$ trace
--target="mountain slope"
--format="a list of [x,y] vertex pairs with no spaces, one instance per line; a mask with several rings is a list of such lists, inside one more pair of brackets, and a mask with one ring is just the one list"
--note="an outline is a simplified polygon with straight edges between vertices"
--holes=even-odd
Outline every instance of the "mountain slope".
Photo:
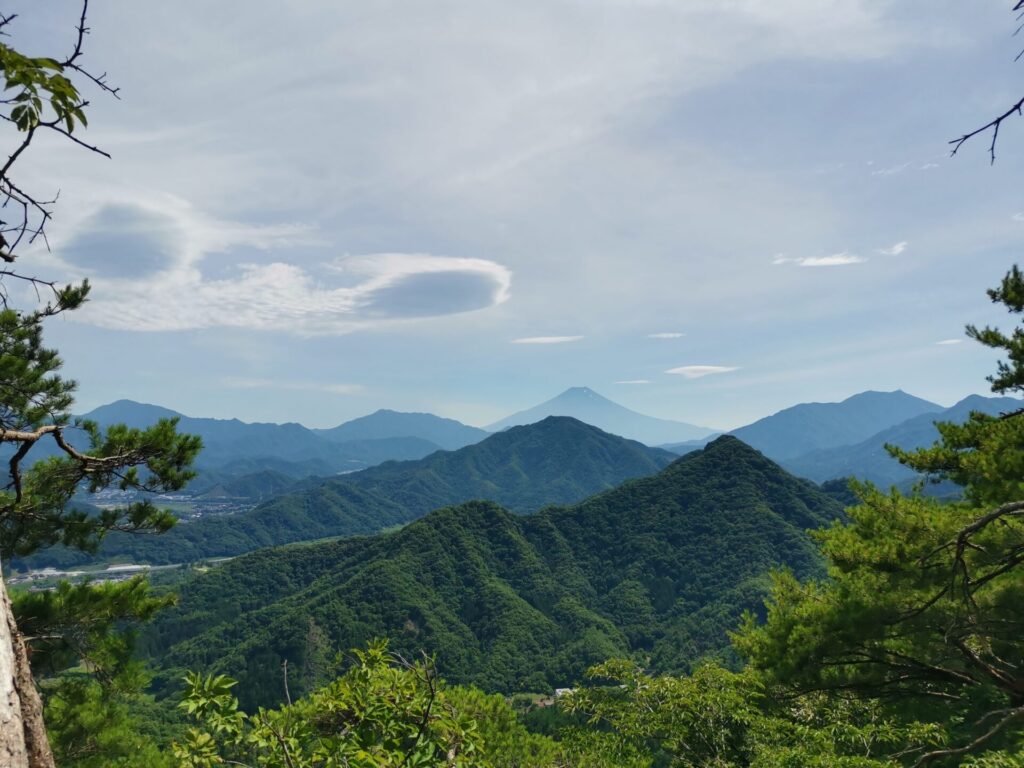
[[837,403],[805,403],[794,406],[735,430],[731,434],[777,461],[783,461],[813,451],[858,443],[883,430],[917,416],[942,411],[941,406],[897,390],[893,392],[863,392]]
[[407,413],[381,409],[372,414],[349,421],[330,429],[317,429],[315,433],[333,442],[376,440],[387,438],[419,438],[446,450],[454,450],[480,441],[489,435],[485,430],[465,425],[460,422],[426,413]]
[[[303,486],[245,512],[225,517],[209,517],[180,525],[160,537],[111,534],[102,545],[99,555],[102,559],[123,558],[152,563],[190,562],[201,558],[237,555],[261,547],[334,536],[372,533],[386,527],[407,523],[437,508],[476,499],[495,500],[515,512],[526,513],[550,504],[572,503],[631,478],[653,474],[673,460],[672,454],[609,434],[574,419],[554,416],[537,424],[511,429],[454,452],[438,452],[418,461],[388,463],[363,471]],[[32,559],[33,566],[68,563],[69,552],[56,550],[41,552]]]
[[839,517],[841,507],[811,484],[793,477],[736,439],[724,437],[653,476],[638,479],[567,508],[551,508],[520,518],[491,503],[475,502],[437,511],[395,533],[262,551],[240,558],[185,584],[179,605],[159,617],[143,644],[164,666],[164,681],[172,680],[184,668],[215,670],[238,676],[249,705],[279,698],[278,683],[265,673],[287,658],[298,688],[317,684],[325,658],[378,636],[390,636],[397,651],[411,654],[423,649],[437,653],[442,674],[454,682],[472,682],[494,690],[536,690],[573,683],[589,663],[638,651],[658,670],[682,669],[704,653],[723,648],[741,610],[759,608],[767,569],[785,563],[801,576],[821,572],[815,549],[804,529]]
[[835,478],[852,476],[882,485],[898,484],[915,478],[916,474],[892,458],[884,448],[887,443],[908,449],[930,446],[940,436],[934,425],[936,421],[964,422],[973,410],[993,415],[1018,409],[1024,404],[1021,400],[1014,398],[972,395],[943,411],[936,413],[926,413],[879,432],[856,444],[806,453],[781,463],[794,474],[820,482]]
[[407,507],[415,518],[434,509],[472,499],[494,500],[514,512],[525,513],[550,504],[570,503],[633,478],[655,473],[674,459],[670,453],[610,434],[590,425],[569,417],[549,417],[537,423],[509,429],[491,436],[486,441],[452,452],[442,452],[415,463],[386,463],[346,477],[346,482],[395,500]]
[[572,387],[553,399],[534,407],[514,414],[487,427],[488,431],[497,432],[513,426],[535,423],[549,416],[568,416],[592,425],[612,434],[618,435],[650,445],[658,445],[700,438],[712,434],[713,430],[682,422],[659,419],[641,414],[626,408],[585,387]]

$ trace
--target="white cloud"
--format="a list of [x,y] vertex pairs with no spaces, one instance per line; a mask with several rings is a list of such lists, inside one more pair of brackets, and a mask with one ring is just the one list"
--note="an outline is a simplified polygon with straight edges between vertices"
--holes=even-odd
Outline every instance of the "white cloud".
[[708,365],[687,365],[666,370],[666,374],[680,375],[688,379],[695,379],[710,375],[721,374],[739,370],[739,367]]
[[889,256],[896,256],[905,252],[909,244],[907,241],[901,241],[889,247],[878,249],[878,253]]
[[661,332],[655,333],[648,334],[648,338],[655,339],[676,339],[681,338],[685,336],[685,334],[680,332]]
[[293,391],[304,391],[321,392],[339,395],[352,395],[361,393],[364,388],[360,385],[354,384],[309,381],[299,380],[286,380],[282,381],[263,378],[227,377],[220,379],[221,386],[234,389],[267,389]]
[[1012,219],[1018,222],[1024,222],[1024,212],[1020,212],[1013,214]]
[[843,252],[822,257],[812,257],[794,258],[778,255],[772,260],[772,265],[793,264],[802,267],[822,267],[841,266],[866,262],[866,259],[857,255],[846,252]]
[[615,384],[620,385],[647,385],[653,383],[649,380],[643,379],[636,379],[634,380],[622,380],[614,382]]
[[[380,323],[461,313],[495,306],[508,300],[512,274],[505,266],[489,260],[418,253],[384,253],[324,260],[322,247],[304,226],[265,227],[211,220],[180,201],[163,199],[147,204],[120,204],[103,208],[79,222],[79,226],[54,251],[67,260],[68,269],[88,277],[96,267],[90,257],[114,263],[136,264],[136,270],[105,275],[97,284],[92,299],[76,318],[106,328],[143,331],[177,331],[219,327],[282,331],[309,335],[345,333]],[[279,254],[303,245],[314,250],[304,263],[281,260]]]
[[573,336],[551,336],[529,337],[520,338],[511,340],[512,344],[540,344],[538,345],[569,343],[579,341],[585,337],[581,335]]
[[821,267],[840,266],[861,263],[867,260],[862,257],[845,252],[843,252],[823,257],[811,257],[800,259],[797,263],[802,267]]
[[948,346],[955,345],[962,343],[963,339],[954,338],[949,339],[945,339],[940,341],[935,342],[936,345],[944,346]]

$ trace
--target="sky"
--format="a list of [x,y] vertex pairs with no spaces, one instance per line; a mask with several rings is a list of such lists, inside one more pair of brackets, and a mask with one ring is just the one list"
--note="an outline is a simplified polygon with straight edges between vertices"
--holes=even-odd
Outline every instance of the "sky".
[[[646,414],[729,429],[799,402],[838,400],[865,389],[907,391],[946,405],[985,389],[997,355],[962,336],[965,323],[1010,323],[984,294],[1015,261],[1024,238],[1024,119],[1005,125],[992,166],[982,136],[951,159],[947,141],[990,120],[1021,97],[1023,65],[1010,0],[774,0],[559,0],[394,2],[187,0],[170,3],[92,0],[85,63],[120,87],[120,100],[89,89],[88,138],[113,156],[108,160],[53,137],[34,146],[16,168],[21,182],[42,194],[61,191],[46,249],[21,253],[21,266],[49,279],[90,278],[95,288],[87,307],[46,327],[78,386],[80,411],[120,398],[156,403],[192,415],[330,426],[381,408],[432,412],[481,426],[579,385]],[[72,46],[78,3],[19,0],[9,42],[31,54],[61,55]]]

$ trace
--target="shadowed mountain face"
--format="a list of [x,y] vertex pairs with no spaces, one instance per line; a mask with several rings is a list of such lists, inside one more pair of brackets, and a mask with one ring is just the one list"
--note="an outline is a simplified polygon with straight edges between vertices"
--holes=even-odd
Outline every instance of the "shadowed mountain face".
[[567,390],[555,398],[532,408],[514,414],[487,427],[492,433],[518,425],[531,424],[550,416],[568,416],[595,426],[607,432],[642,442],[648,445],[658,445],[701,438],[713,434],[713,430],[686,423],[654,418],[633,411],[611,401],[586,387],[575,387]]
[[837,403],[808,403],[796,405],[729,433],[777,461],[782,461],[816,450],[855,444],[883,430],[922,414],[937,413],[943,410],[941,406],[897,390],[893,392],[864,392]]
[[[454,452],[437,452],[419,461],[389,462],[364,471],[306,485],[271,500],[250,511],[227,517],[209,517],[178,526],[159,538],[111,534],[100,549],[100,558],[123,558],[152,563],[188,562],[207,557],[236,555],[261,547],[334,536],[371,533],[419,518],[434,509],[474,499],[493,500],[520,514],[551,504],[572,503],[631,478],[654,474],[674,459],[672,454],[609,434],[572,418],[552,417],[536,424],[511,429]],[[32,559],[34,565],[81,562],[82,558],[62,549],[44,551]]]
[[532,690],[572,684],[590,663],[641,651],[655,670],[681,670],[701,655],[723,647],[742,610],[758,609],[766,588],[765,571],[783,563],[803,577],[820,572],[820,562],[805,529],[826,523],[842,514],[839,505],[812,484],[792,476],[738,440],[725,436],[650,477],[634,480],[575,505],[518,517],[492,503],[474,502],[437,511],[393,534],[258,551],[190,581],[182,588],[180,605],[161,615],[144,640],[150,654],[165,667],[164,681],[172,681],[183,668],[203,668],[240,676],[247,705],[277,700],[280,686],[263,672],[287,658],[298,688],[315,686],[330,655],[378,636],[392,637],[396,650],[409,654],[422,649],[437,653],[442,673],[453,682],[472,682],[497,691]]
[[891,457],[884,447],[887,443],[907,450],[931,446],[940,437],[934,422],[949,422],[960,423],[966,420],[972,411],[995,415],[1016,410],[1024,406],[1024,401],[1015,398],[972,395],[945,410],[923,414],[881,431],[856,444],[807,453],[782,462],[786,469],[820,483],[835,478],[854,476],[884,486],[912,481],[917,475]]

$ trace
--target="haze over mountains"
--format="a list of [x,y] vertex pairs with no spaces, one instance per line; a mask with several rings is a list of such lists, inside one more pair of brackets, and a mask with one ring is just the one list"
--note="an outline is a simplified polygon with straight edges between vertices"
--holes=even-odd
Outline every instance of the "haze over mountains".
[[[723,648],[742,610],[759,608],[770,568],[783,564],[802,577],[820,572],[820,562],[806,529],[824,525],[841,515],[841,507],[813,484],[794,477],[734,437],[722,437],[651,476],[635,480],[571,506],[518,517],[492,503],[474,502],[437,511],[393,534],[261,551],[236,560],[183,587],[179,606],[161,615],[147,638],[149,651],[172,681],[186,668],[201,668],[239,677],[246,706],[280,699],[280,683],[264,673],[287,659],[296,691],[312,688],[334,651],[361,645],[374,637],[390,636],[394,649],[410,655],[422,649],[436,653],[441,673],[454,682],[472,682],[491,690],[540,690],[570,683],[591,663],[641,650],[653,670],[681,669],[704,653]],[[569,419],[550,419],[489,438],[484,444],[544,427],[585,429]]]
[[314,430],[295,423],[246,423],[238,420],[189,417],[159,406],[122,400],[100,407],[83,416],[104,425],[122,423],[135,427],[149,426],[161,418],[178,417],[180,430],[203,437],[204,447],[198,461],[199,468],[237,474],[269,469],[297,478],[313,475],[329,475],[363,468],[386,461],[416,459],[442,449],[450,450],[479,440],[488,435],[485,431],[433,415],[382,410],[330,429]]
[[534,407],[514,414],[488,426],[488,430],[494,432],[513,426],[534,423],[549,416],[568,416],[593,425],[607,432],[652,445],[659,445],[701,438],[714,434],[715,430],[686,423],[655,418],[635,412],[604,397],[587,387],[573,387],[554,398]]
[[781,462],[788,470],[819,483],[833,478],[854,476],[884,486],[904,483],[915,478],[914,473],[893,459],[884,448],[887,443],[907,450],[929,446],[940,437],[935,425],[936,421],[962,423],[974,411],[994,415],[1014,411],[1022,406],[1022,400],[1008,397],[987,397],[971,395],[947,409],[920,415],[883,430],[856,444],[815,451]]
[[[365,469],[391,461],[415,461],[440,451],[454,451],[478,442],[489,434],[486,430],[428,414],[384,410],[326,429],[309,429],[299,424],[248,424],[235,419],[207,419],[184,416],[166,408],[120,399],[84,415],[104,425],[120,422],[137,427],[149,426],[161,418],[177,417],[182,430],[201,435],[205,446],[198,463],[200,477],[189,486],[192,493],[259,500],[279,494],[296,481]],[[864,391],[839,402],[805,402],[729,432],[788,469],[817,481],[851,475],[883,483],[907,481],[912,475],[890,459],[883,446],[887,442],[910,448],[930,443],[937,434],[932,424],[936,420],[964,421],[972,409],[992,414],[1016,408],[1020,400],[973,395],[949,408],[899,390],[891,392]],[[487,427],[496,433],[518,424],[535,424],[552,415],[566,416],[593,425],[607,433],[638,440],[648,445],[662,444],[677,455],[695,450],[714,436],[710,429],[638,414],[586,387],[573,387],[532,409],[515,414]],[[682,435],[698,435],[673,442]],[[448,496],[442,503],[454,503]]]
[[729,433],[778,462],[817,450],[858,443],[887,428],[923,414],[937,413],[943,410],[941,406],[898,390],[893,392],[866,391],[835,403],[810,403],[795,405]]
[[427,413],[408,413],[382,409],[370,415],[354,419],[333,428],[312,430],[317,434],[334,442],[343,442],[395,438],[416,437],[428,441],[445,450],[455,450],[484,439],[489,434],[485,430],[463,424],[455,420],[440,417]]

